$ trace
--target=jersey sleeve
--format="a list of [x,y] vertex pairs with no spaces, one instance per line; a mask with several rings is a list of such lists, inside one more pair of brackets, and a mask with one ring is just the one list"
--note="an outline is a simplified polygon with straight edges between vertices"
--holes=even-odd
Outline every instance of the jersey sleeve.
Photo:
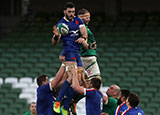
[[57,29],[58,24],[63,23],[62,19],[63,20],[62,18],[61,20],[57,22],[56,27]]
[[116,105],[114,106],[117,107],[117,100],[112,97],[109,97],[108,99],[108,103],[112,105]]
[[77,20],[79,23],[79,28],[82,28],[80,27],[85,26],[82,20],[78,17],[77,16]]
[[93,90],[91,89],[86,89],[86,96],[87,96],[89,97],[93,95]]
[[40,91],[47,92],[52,91],[51,84],[52,83],[49,83],[40,87]]

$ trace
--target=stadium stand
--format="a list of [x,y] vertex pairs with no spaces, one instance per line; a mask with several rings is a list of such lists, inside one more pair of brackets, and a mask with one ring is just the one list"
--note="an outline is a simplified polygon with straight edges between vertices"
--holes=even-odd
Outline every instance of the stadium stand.
[[[160,113],[159,109],[160,105],[159,99],[160,95],[159,91],[160,87],[159,83],[160,79],[160,57],[159,59],[160,53],[160,38],[159,40],[160,34],[159,32],[160,28],[160,15],[152,13],[125,13],[113,18],[109,17],[105,17],[101,14],[96,16],[91,22],[91,29],[93,29],[98,46],[97,51],[98,61],[100,66],[101,74],[103,82],[103,86],[108,86],[112,84],[118,84],[122,88],[130,89],[132,91],[140,95],[140,107],[142,107],[146,115],[159,115]],[[61,44],[54,47],[51,46],[52,29],[52,25],[57,21],[56,16],[52,16],[46,17],[40,16],[38,17],[27,17],[22,20],[13,30],[8,36],[0,40],[0,52],[1,56],[0,61],[0,82],[1,86],[0,93],[0,103],[5,103],[0,105],[0,112],[7,114],[14,114],[18,112],[23,113],[29,105],[26,104],[36,99],[35,92],[36,87],[35,78],[36,77],[41,74],[46,74],[50,77],[54,77],[61,63],[58,58],[61,51]],[[8,85],[9,82],[13,85]],[[11,109],[4,109],[9,107]],[[20,110],[22,106],[24,109]],[[32,89],[27,89],[30,87]],[[15,88],[20,88],[21,90]]]

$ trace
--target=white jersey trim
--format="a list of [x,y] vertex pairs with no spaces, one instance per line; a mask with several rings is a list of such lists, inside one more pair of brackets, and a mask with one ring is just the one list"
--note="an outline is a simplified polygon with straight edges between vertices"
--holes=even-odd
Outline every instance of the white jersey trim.
[[83,24],[80,24],[79,27],[80,28],[86,25]]
[[50,81],[49,86],[51,91],[53,91],[51,84],[51,83]]
[[86,95],[86,88],[84,88],[84,95]]

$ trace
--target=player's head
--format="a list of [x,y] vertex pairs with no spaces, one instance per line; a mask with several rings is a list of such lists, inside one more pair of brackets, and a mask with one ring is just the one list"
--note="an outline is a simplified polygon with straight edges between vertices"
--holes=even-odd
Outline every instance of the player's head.
[[78,17],[80,17],[87,26],[90,21],[90,13],[87,9],[83,8],[79,10],[78,13]]
[[41,75],[37,77],[37,85],[40,86],[44,85],[48,83],[49,83],[49,79],[48,79],[47,75]]
[[107,95],[111,97],[118,98],[119,98],[120,92],[120,87],[117,85],[111,85],[106,92]]
[[97,78],[92,78],[90,82],[91,87],[96,89],[99,90],[101,85],[101,79]]
[[133,93],[130,93],[130,94],[127,100],[127,106],[130,107],[130,106],[133,107],[137,107],[139,103],[139,96]]
[[30,110],[31,114],[35,115],[36,113],[36,103],[34,102],[33,101],[30,105]]
[[75,15],[75,7],[74,3],[70,2],[66,2],[68,3],[65,3],[64,8],[64,15],[70,22],[72,20]]
[[126,89],[122,89],[120,92],[120,98],[118,100],[117,104],[119,105],[127,100],[128,97],[130,93],[130,91]]

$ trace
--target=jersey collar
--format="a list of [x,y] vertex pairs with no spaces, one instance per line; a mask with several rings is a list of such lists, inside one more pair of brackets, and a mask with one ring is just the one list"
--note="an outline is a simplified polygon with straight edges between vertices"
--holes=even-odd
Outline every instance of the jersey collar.
[[[64,20],[68,22],[71,22],[65,17],[63,17]],[[72,22],[74,19],[73,17],[73,19]],[[75,17],[75,16],[74,15],[74,17]]]

